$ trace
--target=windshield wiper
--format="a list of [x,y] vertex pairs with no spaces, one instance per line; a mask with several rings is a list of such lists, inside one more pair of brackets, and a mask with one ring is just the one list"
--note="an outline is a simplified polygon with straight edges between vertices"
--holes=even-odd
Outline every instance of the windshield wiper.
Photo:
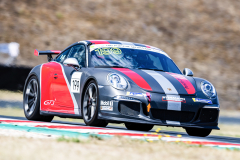
[[137,69],[141,69],[150,70],[159,71],[163,71],[165,70],[157,69],[145,68],[135,68]]
[[95,66],[95,68],[127,68],[129,67],[117,66],[111,66],[105,65],[101,65],[99,66]]

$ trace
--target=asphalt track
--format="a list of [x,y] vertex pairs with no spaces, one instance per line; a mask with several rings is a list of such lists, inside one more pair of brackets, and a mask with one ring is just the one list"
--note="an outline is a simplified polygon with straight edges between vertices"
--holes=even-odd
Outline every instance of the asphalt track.
[[[221,136],[217,136],[211,135],[207,137],[198,137],[188,136],[186,133],[182,132],[171,131],[161,130],[159,133],[162,135],[169,135],[166,137],[176,137],[177,135],[181,135],[181,138],[184,139],[189,139],[192,141],[199,142],[212,142],[222,144],[220,143],[225,143],[229,145],[233,144],[234,145],[238,145],[238,146],[240,150],[240,138],[230,137]],[[131,132],[135,134],[145,134],[151,135],[149,134],[157,133],[153,130],[149,131],[150,132],[131,131],[130,131],[123,127],[118,127],[110,125],[101,129],[106,129],[119,133],[131,133]],[[52,121],[52,122],[48,124],[56,125],[61,125],[77,127],[87,127],[89,126],[84,125],[86,124],[73,122],[59,121]],[[2,118],[3,119],[7,119],[18,120],[29,121],[24,117],[20,117],[8,116],[0,115],[0,122]],[[97,127],[90,127],[92,129],[100,129]],[[166,141],[170,141],[172,140],[168,140]],[[173,141],[175,141],[174,139]]]
[[[1,100],[0,98],[0,108],[5,108],[10,107],[22,109],[22,103],[24,102],[20,101],[15,101]],[[224,116],[220,116],[219,119],[219,123],[226,124],[233,124],[240,125],[240,115],[239,118],[229,117]]]

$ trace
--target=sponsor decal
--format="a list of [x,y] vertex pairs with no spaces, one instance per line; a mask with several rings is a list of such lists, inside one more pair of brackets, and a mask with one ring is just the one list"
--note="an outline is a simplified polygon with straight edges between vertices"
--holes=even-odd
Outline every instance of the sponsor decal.
[[143,93],[129,92],[127,92],[126,95],[131,96],[144,97],[146,97],[148,100],[149,103],[151,100],[151,94],[149,92]]
[[113,101],[101,101],[100,104],[102,106],[113,106]]
[[193,98],[192,98],[194,102],[198,102],[203,103],[212,104],[212,101],[207,99]]
[[101,101],[100,104],[100,110],[114,111],[113,110],[113,101]]
[[100,109],[102,110],[113,111],[113,107],[111,106],[101,106]]
[[172,91],[172,89],[170,88],[166,88],[170,91]]
[[186,102],[185,98],[182,98],[174,96],[162,96],[162,101],[168,101],[179,102],[186,103]]
[[150,47],[136,46],[133,44],[134,45],[129,44],[131,45],[125,44],[111,44],[97,43],[97,45],[95,44],[96,45],[91,45],[95,47],[90,47],[90,52],[98,48],[112,47],[115,48],[124,48],[135,49],[144,50],[151,51],[163,54],[168,57],[170,58],[165,52],[159,49],[154,47]]
[[119,55],[117,54],[122,54],[122,53],[121,49],[115,47],[109,48],[105,48],[107,47],[103,48],[100,48],[95,50],[98,54],[99,55],[107,55],[114,54]]
[[135,96],[142,97],[147,95],[143,93],[130,92],[127,92],[126,95]]
[[44,105],[54,105],[54,104],[56,100],[57,99],[53,100],[48,100],[44,101]]
[[80,93],[80,81],[82,73],[80,72],[76,72],[72,75],[71,82],[71,92],[74,93]]

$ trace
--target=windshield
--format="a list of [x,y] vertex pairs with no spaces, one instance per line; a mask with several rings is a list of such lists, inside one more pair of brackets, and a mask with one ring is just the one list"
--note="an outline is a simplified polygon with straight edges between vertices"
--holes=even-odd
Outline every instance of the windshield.
[[180,70],[178,68],[172,60],[167,56],[165,52],[164,52],[159,49],[152,49],[144,47],[132,46],[128,46],[128,47],[121,45],[106,45],[102,47],[104,45],[93,45],[90,47],[91,55],[91,65],[95,67],[121,67],[133,69],[140,69],[157,70],[174,73],[181,74]]

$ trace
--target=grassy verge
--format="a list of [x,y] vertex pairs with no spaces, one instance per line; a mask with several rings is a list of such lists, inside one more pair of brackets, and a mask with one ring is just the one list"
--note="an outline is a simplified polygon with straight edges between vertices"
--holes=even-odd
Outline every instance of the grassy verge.
[[193,160],[191,159],[200,160],[204,159],[209,160],[219,160],[230,159],[235,160],[239,159],[240,155],[240,151],[221,150],[217,150],[212,148],[199,146],[191,146],[181,143],[169,143],[160,141],[152,143],[116,137],[112,139],[104,140],[100,140],[93,138],[89,140],[78,140],[77,138],[71,139],[61,138],[56,140],[54,139],[37,139],[21,137],[16,137],[0,136],[0,154],[2,160],[12,160],[19,159],[17,160],[47,159],[56,159],[60,160],[69,159],[74,160],[83,158],[88,160],[101,159],[106,159],[104,160],[112,159],[116,160],[125,159],[136,159],[147,160],[152,159],[185,160]]
[[12,91],[4,90],[0,90],[0,100],[4,100],[17,101],[22,101],[23,99],[23,95],[21,91],[16,92]]
[[220,116],[232,117],[236,118],[240,118],[240,111],[238,110],[221,110],[220,112]]
[[[223,124],[219,124],[220,130],[213,130],[211,134],[212,135],[227,136],[236,137],[240,137],[239,127],[240,127],[239,125],[233,125]],[[24,114],[22,109],[14,108],[0,108],[0,115],[17,116],[24,117]],[[183,128],[177,127],[171,127],[159,126],[155,126],[154,129],[155,130],[159,128],[163,131],[173,131],[184,132],[185,134],[185,130]],[[55,117],[54,120],[58,120],[62,121],[73,122],[84,123],[82,119],[78,119],[64,118]],[[108,124],[112,126],[124,127],[124,124],[116,124],[110,123],[112,124]]]
[[12,116],[25,117],[23,110],[18,108],[12,108],[9,107],[5,108],[0,108],[0,115]]

